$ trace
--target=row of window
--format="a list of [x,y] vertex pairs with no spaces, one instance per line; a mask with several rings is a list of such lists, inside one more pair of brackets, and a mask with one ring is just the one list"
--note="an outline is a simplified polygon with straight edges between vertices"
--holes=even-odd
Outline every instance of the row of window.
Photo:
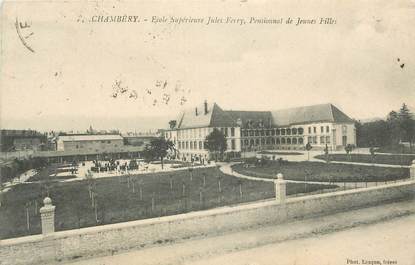
[[[192,150],[204,150],[204,142],[202,141],[178,141],[178,147],[179,149]],[[235,140],[233,138],[231,141],[231,147],[230,145],[231,150],[235,150],[236,148]]]
[[303,128],[299,127],[301,128],[286,128],[278,129],[258,130],[243,130],[242,132],[242,136],[246,137],[251,136],[266,136],[285,135],[302,135],[304,132]]
[[320,141],[319,143],[318,141],[318,137],[316,136],[309,136],[308,139],[308,143],[313,144],[330,144],[330,136],[321,136],[319,137]]
[[[203,138],[207,136],[207,135],[213,131],[213,128],[193,128],[195,129],[191,129],[179,130],[177,132],[179,140],[180,139],[202,138]],[[234,137],[235,135],[235,129],[234,127],[228,128],[229,127],[225,127],[223,128],[216,128],[218,129],[227,137],[229,136]],[[170,139],[171,137],[172,139],[172,133],[170,132],[166,132],[166,138]]]
[[[325,133],[323,132],[329,133],[330,131],[330,127],[328,126],[320,126],[320,133]],[[308,128],[308,133],[310,134],[314,133],[315,135],[317,132],[317,127],[315,126],[311,127],[310,125]]]
[[286,138],[282,137],[284,138],[268,138],[256,139],[252,139],[248,140],[248,139],[241,140],[241,145],[244,146],[249,146],[268,145],[273,145],[278,144],[276,145],[283,144],[298,144],[302,145],[304,142],[303,143],[303,138]]

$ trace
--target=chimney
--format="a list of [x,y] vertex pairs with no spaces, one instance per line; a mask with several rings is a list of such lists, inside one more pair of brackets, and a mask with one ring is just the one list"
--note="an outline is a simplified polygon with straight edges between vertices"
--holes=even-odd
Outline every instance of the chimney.
[[198,116],[198,110],[196,106],[195,111],[195,115]]
[[208,112],[208,105],[206,99],[204,102],[204,114],[206,115]]

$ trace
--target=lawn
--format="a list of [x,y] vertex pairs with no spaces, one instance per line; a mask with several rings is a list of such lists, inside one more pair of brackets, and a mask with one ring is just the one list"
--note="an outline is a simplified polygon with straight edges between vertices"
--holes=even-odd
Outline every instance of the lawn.
[[[400,165],[411,165],[413,160],[415,160],[415,155],[395,155],[375,154],[374,160],[370,154],[349,154],[351,155],[343,154],[330,154],[329,157],[330,161],[345,161],[350,162],[373,163],[383,164]],[[319,159],[326,160],[325,155],[319,155],[315,157]]]
[[[49,188],[49,195],[56,208],[55,226],[58,231],[148,218],[178,214],[187,212],[266,199],[274,197],[274,183],[238,179],[224,174],[215,168],[193,169],[191,180],[189,171],[179,171],[160,173],[144,174],[128,177],[115,177],[99,178],[94,180],[96,194],[96,213],[89,194],[87,181],[58,182],[48,182]],[[3,205],[0,209],[0,239],[41,233],[40,220],[38,210],[42,205],[42,201],[48,192],[40,182],[17,185],[3,196]],[[287,187],[287,193],[291,195],[304,192],[304,185],[289,183]],[[320,189],[336,187],[325,185],[308,185],[305,192],[312,192]],[[30,229],[27,228],[27,214],[29,218]]]
[[409,177],[409,169],[401,168],[386,168],[367,166],[325,163],[319,162],[289,162],[285,161],[282,163],[275,161],[268,161],[267,165],[246,168],[241,164],[234,165],[233,168],[236,172],[246,175],[267,178],[275,178],[277,173],[282,173],[285,179],[296,180],[302,181],[306,179],[310,181],[339,182],[369,182],[393,180],[401,179]]
[[266,151],[262,151],[258,152],[258,154],[262,154],[279,155],[302,155],[302,153],[298,152],[287,152],[275,151],[267,150]]

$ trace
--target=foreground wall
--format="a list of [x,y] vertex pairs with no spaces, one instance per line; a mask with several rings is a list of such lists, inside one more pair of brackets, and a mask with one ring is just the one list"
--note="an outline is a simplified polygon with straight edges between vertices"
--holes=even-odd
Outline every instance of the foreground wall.
[[270,201],[216,209],[158,218],[73,230],[58,232],[47,235],[38,235],[0,241],[0,264],[14,264],[41,263],[72,259],[83,256],[106,255],[132,248],[139,248],[201,236],[218,234],[226,232],[244,229],[261,225],[282,223],[299,218],[305,218],[320,214],[325,214],[378,204],[383,202],[394,201],[415,197],[415,180],[381,186],[287,199],[283,204],[275,201]]

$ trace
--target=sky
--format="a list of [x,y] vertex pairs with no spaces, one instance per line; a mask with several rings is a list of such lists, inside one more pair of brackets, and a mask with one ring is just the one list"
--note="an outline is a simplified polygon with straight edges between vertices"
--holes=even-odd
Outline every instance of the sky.
[[[415,107],[415,30],[415,1],[331,1],[319,0],[311,2],[303,0],[285,1],[172,1],[99,1],[95,2],[69,1],[4,1],[1,8],[0,113],[0,128],[63,129],[81,129],[90,124],[107,129],[121,127],[125,130],[136,130],[160,126],[161,122],[176,116],[184,108],[191,108],[205,100],[218,103],[223,109],[242,110],[272,110],[323,103],[333,103],[352,118],[365,119],[385,116],[391,109],[398,109],[403,102]],[[308,24],[299,26],[287,24],[198,24],[152,23],[153,16],[203,18],[207,20],[209,16],[223,18],[243,18],[247,22],[252,17],[258,18],[307,19],[333,18],[337,23],[330,25]],[[138,16],[140,23],[119,23],[91,22],[98,16],[125,16]],[[19,30],[31,52],[22,42],[16,29],[16,20],[24,26]]]

